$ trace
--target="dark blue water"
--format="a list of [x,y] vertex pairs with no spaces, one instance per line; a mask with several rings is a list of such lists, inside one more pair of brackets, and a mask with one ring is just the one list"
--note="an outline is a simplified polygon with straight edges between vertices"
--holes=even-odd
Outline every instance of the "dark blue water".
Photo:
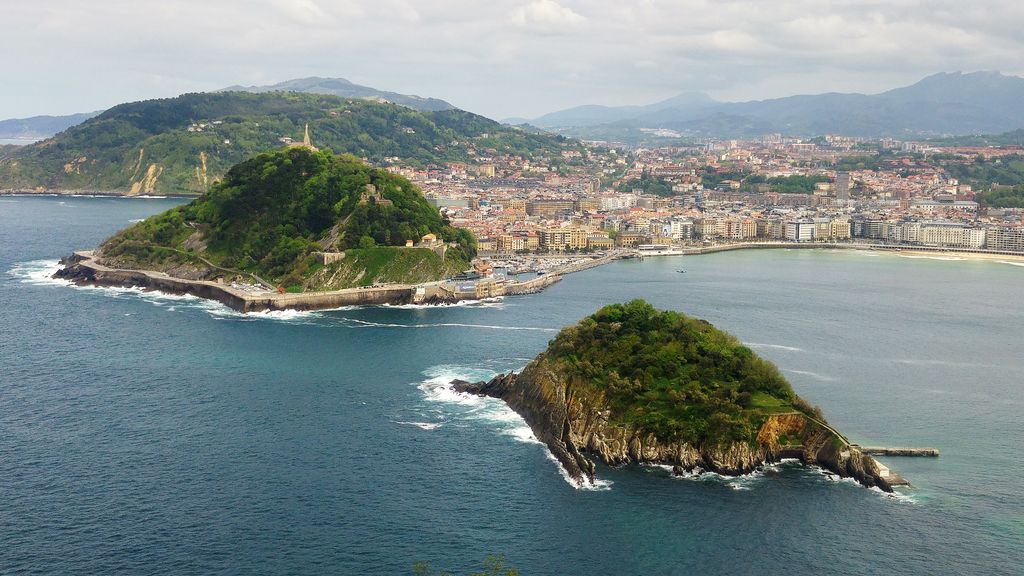
[[[130,221],[169,208],[176,200],[0,198],[0,574],[409,574],[416,560],[464,574],[490,553],[502,553],[524,574],[1019,574],[1024,550],[1024,485],[1019,447],[1024,439],[1023,267],[993,262],[945,261],[843,252],[758,251],[618,263],[571,276],[542,294],[473,306],[426,309],[378,308],[245,317],[200,300],[109,290],[72,288],[44,279],[57,257],[95,244]],[[638,297],[708,319],[780,365],[801,395],[821,406],[837,429],[864,443],[939,447],[940,459],[884,459],[916,485],[896,499],[787,464],[753,477],[675,479],[659,468],[599,469],[600,490],[574,490],[517,417],[497,402],[453,395],[440,385],[452,377],[482,377],[523,366],[561,328],[607,303]]]

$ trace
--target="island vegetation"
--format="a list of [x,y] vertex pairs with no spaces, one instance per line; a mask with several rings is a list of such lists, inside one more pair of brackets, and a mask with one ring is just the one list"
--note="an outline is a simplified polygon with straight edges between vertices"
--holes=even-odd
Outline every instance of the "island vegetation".
[[[259,281],[295,291],[334,289],[382,283],[434,281],[466,269],[475,254],[475,240],[470,232],[450,226],[412,183],[400,176],[371,167],[353,156],[295,147],[259,155],[230,169],[222,182],[192,202],[147,219],[114,235],[99,248],[102,263],[117,268],[155,270],[186,278],[223,278],[235,281]],[[317,252],[338,254],[330,263],[316,257]],[[424,247],[423,238],[437,238]]]
[[775,366],[757,356],[734,337],[713,327],[710,323],[672,311],[659,311],[641,299],[627,303],[606,306],[574,326],[562,330],[548,348],[548,360],[572,379],[573,387],[586,387],[603,396],[610,411],[610,424],[627,424],[667,440],[677,440],[700,446],[755,441],[757,431],[767,414],[800,411],[821,418],[821,414],[797,396]]

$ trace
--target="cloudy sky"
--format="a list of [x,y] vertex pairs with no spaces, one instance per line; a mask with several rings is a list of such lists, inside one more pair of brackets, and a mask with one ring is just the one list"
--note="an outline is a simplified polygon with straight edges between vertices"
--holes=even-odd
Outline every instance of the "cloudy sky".
[[643,104],[691,90],[704,91],[722,100],[741,100],[830,91],[876,92],[911,83],[933,72],[991,70],[1024,76],[1024,2],[1013,0],[752,1],[704,0],[181,0],[0,0],[0,34],[6,48],[0,75],[0,118],[99,110],[121,102],[219,88],[234,84],[264,84],[304,76],[342,77],[381,89],[443,98],[460,107],[496,118],[537,115],[577,104]]

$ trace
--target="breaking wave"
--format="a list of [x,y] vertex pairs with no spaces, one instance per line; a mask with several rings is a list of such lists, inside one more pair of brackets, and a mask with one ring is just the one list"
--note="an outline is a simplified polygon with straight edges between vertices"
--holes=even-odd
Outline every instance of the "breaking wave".
[[61,268],[58,260],[38,260],[15,264],[7,273],[22,283],[37,286],[54,286],[69,287],[79,290],[98,293],[113,299],[134,298],[165,309],[170,312],[176,312],[182,309],[193,309],[203,311],[218,320],[253,321],[265,320],[286,321],[305,321],[318,316],[320,312],[290,310],[258,312],[245,314],[236,311],[218,302],[188,294],[177,294],[134,287],[79,285],[71,281],[52,277]]
[[810,377],[814,379],[819,380],[825,382],[831,382],[837,380],[833,377],[829,376],[810,371],[798,370],[794,369],[782,368],[783,371]]
[[416,329],[427,328],[455,327],[496,330],[529,331],[558,332],[558,329],[542,327],[514,326],[489,325],[461,323],[435,323],[413,324],[385,323],[368,321],[351,318],[345,318],[346,321],[365,327],[394,328],[412,328]]
[[804,349],[796,347],[774,344],[751,342],[746,342],[745,345],[752,348],[762,348],[775,349],[796,352],[803,352]]

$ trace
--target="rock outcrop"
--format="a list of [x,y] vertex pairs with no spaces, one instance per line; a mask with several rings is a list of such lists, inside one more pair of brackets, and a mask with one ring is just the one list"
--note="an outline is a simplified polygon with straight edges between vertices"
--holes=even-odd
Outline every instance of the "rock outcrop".
[[694,446],[689,443],[662,439],[629,426],[609,421],[610,412],[601,393],[573,384],[543,353],[518,374],[511,373],[497,376],[488,382],[453,381],[452,386],[457,391],[502,399],[525,419],[538,439],[544,442],[572,478],[581,484],[593,481],[596,459],[607,465],[648,464],[670,465],[677,474],[698,471],[710,471],[725,475],[739,475],[752,472],[760,466],[786,458],[798,458],[805,464],[819,466],[840,476],[853,478],[863,485],[891,492],[892,488],[873,458],[863,454],[827,425],[801,413],[768,415],[758,431],[756,443],[734,442],[712,446]]

